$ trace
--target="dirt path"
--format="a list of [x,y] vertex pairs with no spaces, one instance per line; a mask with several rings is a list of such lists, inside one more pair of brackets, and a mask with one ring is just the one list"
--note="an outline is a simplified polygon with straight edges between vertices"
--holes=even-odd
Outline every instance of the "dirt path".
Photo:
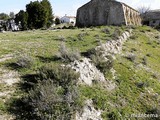
[[[10,70],[2,66],[0,66],[0,104],[4,105],[7,100],[11,98],[10,97],[14,94],[16,85],[14,85],[20,81],[20,80],[18,72],[14,71],[15,70]],[[15,117],[6,113],[0,109],[0,120],[13,120],[14,118]],[[8,54],[6,55],[0,56],[0,63],[13,58],[13,55],[12,54]]]

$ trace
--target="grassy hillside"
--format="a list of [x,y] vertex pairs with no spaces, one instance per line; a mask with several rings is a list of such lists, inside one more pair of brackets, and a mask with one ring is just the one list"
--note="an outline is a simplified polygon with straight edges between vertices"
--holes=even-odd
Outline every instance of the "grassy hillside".
[[[83,85],[77,87],[80,93],[79,101],[75,102],[78,106],[82,105],[84,100],[88,99],[92,99],[94,103],[95,108],[103,110],[102,117],[107,120],[109,119],[113,120],[126,119],[138,119],[136,118],[131,118],[132,114],[160,114],[159,99],[160,101],[160,82],[159,84],[160,76],[160,32],[149,27],[144,26],[142,27],[132,27],[133,30],[132,35],[123,46],[123,49],[121,54],[116,55],[116,59],[114,60],[113,69],[116,71],[114,75],[109,71],[106,71],[105,74],[106,79],[115,82],[117,86],[114,90],[108,91],[97,83],[96,83],[91,87]],[[12,86],[5,85],[4,83],[0,83],[0,93],[8,91],[14,91],[14,93],[10,93],[9,96],[2,96],[0,99],[0,114],[11,114],[20,115],[16,118],[26,119],[26,115],[31,113],[21,115],[27,111],[22,110],[25,105],[21,102],[21,98],[28,95],[29,91],[34,87],[42,83],[37,82],[38,77],[37,76],[38,71],[44,66],[52,66],[63,64],[67,64],[55,56],[58,54],[59,46],[64,41],[67,47],[74,51],[77,50],[80,52],[82,57],[86,56],[89,51],[94,48],[101,43],[114,39],[118,36],[122,34],[122,32],[129,29],[128,27],[124,27],[102,26],[103,27],[98,27],[79,29],[45,30],[40,30],[21,32],[14,32],[0,33],[0,58],[5,58],[8,54],[13,59],[7,59],[0,62],[0,75],[3,75],[3,69],[18,71],[19,75],[21,79],[19,83]],[[23,58],[24,61],[28,60],[29,66],[16,66],[22,63],[19,58]],[[58,94],[63,93],[66,89],[58,88]],[[38,89],[43,89],[38,87],[35,91]]]

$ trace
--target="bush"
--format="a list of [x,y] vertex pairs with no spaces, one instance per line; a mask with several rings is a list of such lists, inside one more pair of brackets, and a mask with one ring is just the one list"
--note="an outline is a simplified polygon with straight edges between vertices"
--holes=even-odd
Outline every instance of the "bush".
[[38,80],[37,86],[34,87],[33,90],[29,91],[29,93],[27,97],[22,101],[24,101],[26,105],[30,110],[26,110],[26,112],[31,112],[29,113],[29,117],[30,119],[47,120],[70,120],[76,110],[77,111],[82,106],[82,102],[80,101],[79,92],[77,86],[77,82],[79,77],[79,73],[76,73],[75,71],[68,67],[62,66],[58,66],[51,64],[49,64],[39,69],[38,74],[39,82]]
[[67,39],[63,36],[58,36],[58,40],[62,41],[63,42],[67,41],[65,40]]
[[130,39],[134,40],[138,38],[138,36],[134,35],[132,35],[131,37],[130,35]]
[[17,56],[16,65],[21,68],[30,68],[33,64],[34,61],[32,57],[31,57],[26,54],[22,54],[22,55]]
[[142,64],[147,65],[148,62],[146,61],[148,61],[146,56],[144,56],[144,58],[142,60]]
[[110,29],[109,28],[105,28],[101,30],[102,32],[106,34],[110,34]]
[[122,35],[122,31],[121,30],[117,28],[117,30],[116,28],[113,34],[112,35],[113,40],[114,39],[118,39],[118,37]]
[[77,35],[77,37],[79,40],[83,40],[85,36],[89,36],[89,33],[85,32],[86,33],[81,33]]
[[126,56],[125,57],[132,62],[134,62],[136,59],[136,55],[132,53],[130,53]]
[[92,61],[99,70],[104,73],[108,70],[110,70],[113,66],[113,60],[112,56],[108,55],[109,56],[103,56],[101,51],[95,50],[94,54],[93,54],[90,56]]
[[53,83],[57,86],[67,87],[72,85],[76,85],[76,84],[78,80],[77,80],[79,77],[79,73],[76,73],[75,71],[68,67],[62,66],[57,66],[56,64],[56,66],[52,64],[50,64],[45,66],[44,66],[39,69],[38,71],[38,75],[40,80],[49,80],[47,79],[53,80]]
[[56,56],[59,57],[62,61],[67,62],[72,62],[76,60],[79,60],[81,57],[79,52],[77,51],[79,50],[74,50],[74,51],[67,48],[66,47],[64,43],[63,42],[60,46],[59,50],[59,54]]
[[[73,91],[76,91],[76,89],[71,92],[64,93],[64,89],[62,87],[58,87],[54,85],[53,81],[49,80],[45,81],[43,81],[38,84],[34,89],[30,91],[28,97],[25,98],[25,102],[30,108],[30,115],[32,119],[45,120],[70,120],[73,114],[73,110],[74,111],[77,109],[75,101],[78,99],[77,93]],[[69,98],[71,99],[68,99]]]

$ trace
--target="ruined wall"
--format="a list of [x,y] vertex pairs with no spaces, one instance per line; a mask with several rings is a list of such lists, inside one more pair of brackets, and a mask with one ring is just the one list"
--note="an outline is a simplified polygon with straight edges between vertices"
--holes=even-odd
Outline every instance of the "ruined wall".
[[81,27],[85,26],[89,26],[106,25],[118,25],[125,24],[125,20],[123,16],[123,11],[122,6],[119,2],[108,0],[93,0],[91,1],[80,8],[79,8],[77,12],[77,16],[76,25]]
[[91,0],[90,2],[84,5],[78,9],[77,13],[76,26],[83,27],[103,25],[141,25],[141,22],[140,15],[137,11],[126,5],[120,2],[119,2],[112,0]]

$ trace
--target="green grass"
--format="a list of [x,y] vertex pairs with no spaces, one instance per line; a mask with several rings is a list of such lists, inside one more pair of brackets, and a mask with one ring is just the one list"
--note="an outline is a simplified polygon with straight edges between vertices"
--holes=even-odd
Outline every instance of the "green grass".
[[[159,55],[160,45],[156,43],[156,39],[153,37],[157,34],[159,34],[159,32],[148,27],[138,27],[133,30],[133,35],[136,36],[135,39],[129,39],[124,45],[122,53],[125,54],[128,52],[132,52],[136,55],[136,59],[135,62],[130,61],[123,56],[121,55],[117,55],[114,64],[114,69],[116,70],[116,74],[118,77],[114,80],[113,81],[117,84],[117,88],[113,91],[109,93],[102,88],[100,87],[89,87],[85,86],[81,87],[83,95],[88,98],[98,101],[99,102],[94,103],[95,106],[100,109],[104,110],[103,114],[103,118],[107,120],[110,119],[117,120],[130,119],[131,114],[139,114],[148,113],[148,111],[151,111],[155,109],[159,109],[159,103],[160,95],[159,97],[160,91],[160,86],[159,79],[153,76],[153,72],[155,72],[159,74],[160,72],[158,68],[160,68]],[[143,68],[138,68],[137,65],[142,63],[142,59],[145,55],[147,58],[147,65],[146,67],[150,68],[152,72],[150,72],[149,72]],[[106,78],[109,78],[110,81],[112,77],[110,74],[108,76],[106,73]],[[147,54],[151,54],[151,57],[148,57]],[[151,45],[146,43],[148,43],[149,40],[151,43]],[[137,118],[132,118],[133,120]],[[152,36],[149,35],[152,34]]]
[[[141,27],[134,27],[133,32],[133,36],[124,44],[122,52],[124,54],[131,53],[135,54],[136,58],[133,62],[127,59],[122,55],[116,55],[116,60],[114,60],[114,65],[113,67],[116,71],[116,80],[108,70],[105,75],[106,78],[116,83],[117,87],[112,91],[109,92],[103,88],[98,84],[93,85],[92,87],[86,86],[78,86],[81,93],[81,99],[80,103],[86,99],[92,99],[94,104],[95,108],[103,110],[102,117],[106,120],[118,120],[129,119],[130,115],[136,113],[147,113],[155,108],[159,109],[158,104],[159,106],[160,95],[159,97],[160,91],[159,75],[160,73],[160,45],[155,37],[160,34],[159,32],[149,27],[143,26]],[[59,46],[63,40],[62,37],[64,38],[67,46],[72,49],[78,49],[82,53],[84,53],[98,45],[100,41],[104,43],[109,40],[112,40],[112,35],[117,28],[122,32],[128,28],[124,27],[125,26],[120,27],[108,26],[108,27],[103,26],[101,27],[95,27],[79,29],[48,30],[40,30],[20,32],[7,32],[0,35],[0,55],[11,54],[15,54],[16,57],[19,54],[26,53],[31,56],[35,59],[33,66],[30,68],[15,69],[19,71],[19,74],[22,76],[29,74],[35,74],[40,67],[47,64],[62,64],[62,61],[58,60],[54,60],[54,56],[58,53]],[[13,98],[17,98],[17,96],[22,96],[27,94],[18,87],[20,86],[14,86],[18,92],[14,93]],[[0,63],[1,66],[5,66],[11,63],[17,62],[14,58],[13,59]],[[5,110],[4,104],[0,100],[0,110]],[[109,35],[101,31],[106,28],[108,28],[110,31]],[[146,57],[146,65],[143,64],[144,57]],[[7,90],[2,85],[1,91]],[[82,35],[80,40],[78,35]],[[141,63],[143,67],[138,67]],[[14,69],[12,66],[7,67]],[[149,67],[149,71],[145,69]],[[134,120],[137,118],[131,118]]]

